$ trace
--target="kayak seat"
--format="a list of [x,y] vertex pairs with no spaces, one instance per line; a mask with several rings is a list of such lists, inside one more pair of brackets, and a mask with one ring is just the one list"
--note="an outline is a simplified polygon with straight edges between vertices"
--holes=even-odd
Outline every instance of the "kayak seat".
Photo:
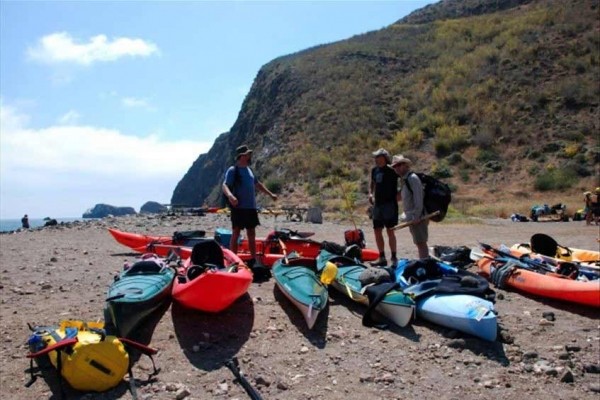
[[296,258],[289,258],[285,264],[288,266],[302,266],[310,268],[314,270],[316,270],[316,259],[312,258],[300,257]]
[[135,263],[127,270],[127,274],[152,274],[161,272],[162,268],[157,262],[150,260],[146,260],[142,261],[139,261]]
[[220,245],[213,239],[204,239],[195,244],[192,250],[191,257],[191,261],[193,265],[198,266],[202,266],[208,264],[212,264],[218,266],[224,266],[224,258],[222,249]]

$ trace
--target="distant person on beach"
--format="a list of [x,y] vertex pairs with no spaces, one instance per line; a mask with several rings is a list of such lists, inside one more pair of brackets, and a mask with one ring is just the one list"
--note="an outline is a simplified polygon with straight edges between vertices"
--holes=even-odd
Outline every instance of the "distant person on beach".
[[25,229],[29,229],[30,227],[28,216],[26,213],[23,218],[21,220],[22,224],[22,228]]
[[401,195],[406,222],[413,222],[409,227],[413,241],[418,250],[418,255],[420,259],[429,258],[429,251],[427,243],[428,239],[428,219],[422,220],[424,213],[424,194],[423,185],[418,176],[411,171],[412,161],[402,155],[395,155],[392,160],[391,166],[402,181],[401,191]]
[[397,263],[397,248],[395,232],[392,228],[398,224],[398,176],[389,166],[391,161],[390,156],[387,150],[381,148],[372,153],[376,166],[372,168],[369,189],[369,202],[373,205],[372,214],[374,234],[376,243],[379,253],[379,258],[371,263],[372,266],[387,266],[387,261],[385,255],[385,244],[383,234],[383,229],[385,226],[391,255],[391,266],[395,267]]
[[254,152],[245,145],[237,147],[235,157],[236,161],[234,165],[228,168],[225,174],[225,179],[222,185],[222,190],[229,204],[231,212],[232,233],[230,245],[230,249],[237,254],[238,246],[238,240],[242,229],[246,230],[248,241],[248,245],[252,259],[246,263],[252,268],[257,263],[256,256],[255,231],[256,226],[260,225],[256,201],[256,188],[269,196],[274,200],[277,200],[277,196],[267,189],[254,174],[250,167],[252,160],[252,153]]
[[596,187],[593,194],[590,197],[590,213],[592,216],[590,222],[594,221],[596,225],[600,225],[600,187]]

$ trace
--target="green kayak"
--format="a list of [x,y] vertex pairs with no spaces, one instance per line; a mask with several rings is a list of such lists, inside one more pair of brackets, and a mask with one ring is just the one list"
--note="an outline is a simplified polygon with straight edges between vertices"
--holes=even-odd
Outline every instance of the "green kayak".
[[[331,285],[337,290],[347,296],[354,301],[369,306],[369,298],[365,293],[365,289],[359,279],[360,275],[369,267],[361,264],[357,261],[343,256],[338,256],[323,250],[319,253],[317,260],[318,269],[321,270],[329,260],[337,265],[337,275]],[[401,327],[407,326],[410,322],[415,312],[415,304],[411,297],[405,294],[400,290],[390,290],[383,298],[379,304],[375,307],[375,311]]]
[[139,260],[119,274],[109,288],[107,293],[105,313],[106,323],[114,326],[119,336],[128,337],[132,331],[156,310],[171,300],[171,293],[175,271],[166,264],[164,260],[155,256],[145,259]]
[[325,309],[328,303],[328,294],[327,287],[321,283],[314,270],[315,264],[315,259],[298,259],[289,261],[290,264],[286,264],[286,259],[280,259],[273,264],[272,271],[275,281],[278,287],[287,298],[299,309],[307,324],[309,329],[312,329],[320,312]]

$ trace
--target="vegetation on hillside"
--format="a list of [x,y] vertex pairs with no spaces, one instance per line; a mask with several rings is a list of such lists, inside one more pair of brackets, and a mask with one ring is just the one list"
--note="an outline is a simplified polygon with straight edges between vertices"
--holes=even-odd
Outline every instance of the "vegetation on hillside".
[[598,134],[599,70],[598,0],[575,0],[564,2],[551,1],[517,2],[526,4],[500,12],[418,23],[400,22],[384,29],[276,59],[262,68],[229,135],[239,142],[248,142],[258,149],[256,168],[263,179],[273,188],[307,198],[332,210],[342,210],[344,200],[334,176],[356,187],[359,203],[367,190],[369,171],[372,166],[371,152],[380,147],[415,158],[418,169],[446,179],[467,202],[475,188],[487,187],[490,192],[506,196],[515,183],[525,190],[565,190],[577,185],[579,179],[593,176],[597,181],[600,150]]

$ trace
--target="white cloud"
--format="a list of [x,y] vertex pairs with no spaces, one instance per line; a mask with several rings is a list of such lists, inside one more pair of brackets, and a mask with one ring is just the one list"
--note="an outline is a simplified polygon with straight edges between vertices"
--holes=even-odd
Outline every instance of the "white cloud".
[[125,97],[121,99],[121,103],[123,107],[130,108],[142,108],[152,110],[154,109],[150,104],[148,100],[143,98],[127,97]]
[[159,53],[159,49],[154,43],[135,38],[120,37],[109,40],[106,35],[98,35],[90,38],[87,43],[78,43],[68,32],[60,32],[44,36],[37,42],[36,46],[28,48],[27,53],[30,58],[37,61],[50,64],[63,63],[73,63],[83,65],[90,65],[96,62],[106,62],[113,61],[126,56],[137,57],[145,57]]
[[74,110],[69,110],[68,112],[60,117],[59,117],[57,122],[61,125],[76,125],[80,118],[81,117],[79,113]]
[[40,129],[32,129],[27,126],[28,116],[21,113],[15,108],[0,101],[0,176],[2,201],[0,205],[0,217],[5,218],[17,217],[27,212],[34,217],[44,217],[48,215],[58,217],[79,216],[88,208],[102,202],[118,206],[131,206],[137,209],[144,203],[150,200],[168,203],[175,186],[199,155],[207,151],[213,143],[186,140],[170,141],[155,135],[140,137],[128,135],[116,130],[90,126],[51,126]]

